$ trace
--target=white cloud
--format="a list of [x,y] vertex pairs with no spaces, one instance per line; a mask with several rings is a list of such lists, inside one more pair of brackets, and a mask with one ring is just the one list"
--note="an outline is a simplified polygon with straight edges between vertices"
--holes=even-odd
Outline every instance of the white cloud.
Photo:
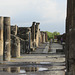
[[14,23],[16,23],[20,25],[23,24],[21,25],[26,24],[28,24],[33,21],[35,20],[36,21],[40,21],[41,22],[41,26],[45,25],[46,23],[51,24],[58,24],[60,22],[61,25],[62,21],[64,25],[65,15],[66,17],[65,12],[66,12],[65,9],[66,5],[65,7],[65,0],[63,0],[63,4],[64,3],[63,5],[61,1],[59,3],[59,0],[0,0],[0,15],[5,16],[10,16],[12,19],[12,23],[16,24]]

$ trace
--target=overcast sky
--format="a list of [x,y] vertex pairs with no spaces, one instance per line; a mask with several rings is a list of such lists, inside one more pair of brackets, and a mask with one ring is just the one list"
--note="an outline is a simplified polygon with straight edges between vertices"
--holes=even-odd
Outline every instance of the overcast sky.
[[27,27],[31,26],[33,21],[40,22],[40,27],[41,31],[48,31],[52,32],[57,31],[61,33],[61,34],[65,32],[65,26],[66,10],[66,0],[0,0],[0,15],[3,16],[7,16],[11,17],[11,24],[15,25],[15,24],[19,26]]

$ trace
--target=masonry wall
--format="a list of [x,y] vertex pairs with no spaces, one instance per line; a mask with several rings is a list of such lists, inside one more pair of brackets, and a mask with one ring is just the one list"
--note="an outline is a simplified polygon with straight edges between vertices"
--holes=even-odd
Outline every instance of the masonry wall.
[[[29,53],[30,52],[31,44],[31,28],[27,27],[19,27],[18,30],[18,37],[19,37],[24,40],[26,41],[23,43],[21,40],[21,48],[23,48],[24,44],[25,45],[25,53]],[[22,49],[21,49],[21,50],[22,50]]]

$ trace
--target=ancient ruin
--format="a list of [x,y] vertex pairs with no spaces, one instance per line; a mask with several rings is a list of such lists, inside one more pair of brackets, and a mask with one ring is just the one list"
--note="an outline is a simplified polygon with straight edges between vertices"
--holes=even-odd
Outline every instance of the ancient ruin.
[[[41,33],[39,28],[39,24],[41,23],[33,22],[31,27],[19,27],[16,25],[10,25],[10,17],[0,17],[0,37],[1,35],[0,40],[0,62],[4,61],[2,60],[6,61],[10,61],[11,56],[12,57],[16,57],[14,58],[20,57],[20,54],[29,53],[32,51],[34,51],[38,46],[39,48],[40,43],[44,43],[47,42],[47,34],[44,32]],[[41,40],[42,38],[42,42]]]

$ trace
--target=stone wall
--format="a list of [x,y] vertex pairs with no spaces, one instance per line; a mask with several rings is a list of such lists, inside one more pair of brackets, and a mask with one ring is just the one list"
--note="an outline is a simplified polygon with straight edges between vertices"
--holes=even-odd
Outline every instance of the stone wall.
[[[21,40],[21,48],[23,48],[24,44],[25,45],[25,53],[29,53],[31,48],[31,28],[29,27],[19,27],[18,30],[18,37],[19,37],[24,40],[25,40],[25,43],[23,43]],[[21,50],[22,50],[22,49],[21,49]]]
[[32,47],[33,52],[34,51],[36,46],[34,45],[36,45],[35,42],[35,26],[36,22],[33,22],[31,28],[31,35]]

